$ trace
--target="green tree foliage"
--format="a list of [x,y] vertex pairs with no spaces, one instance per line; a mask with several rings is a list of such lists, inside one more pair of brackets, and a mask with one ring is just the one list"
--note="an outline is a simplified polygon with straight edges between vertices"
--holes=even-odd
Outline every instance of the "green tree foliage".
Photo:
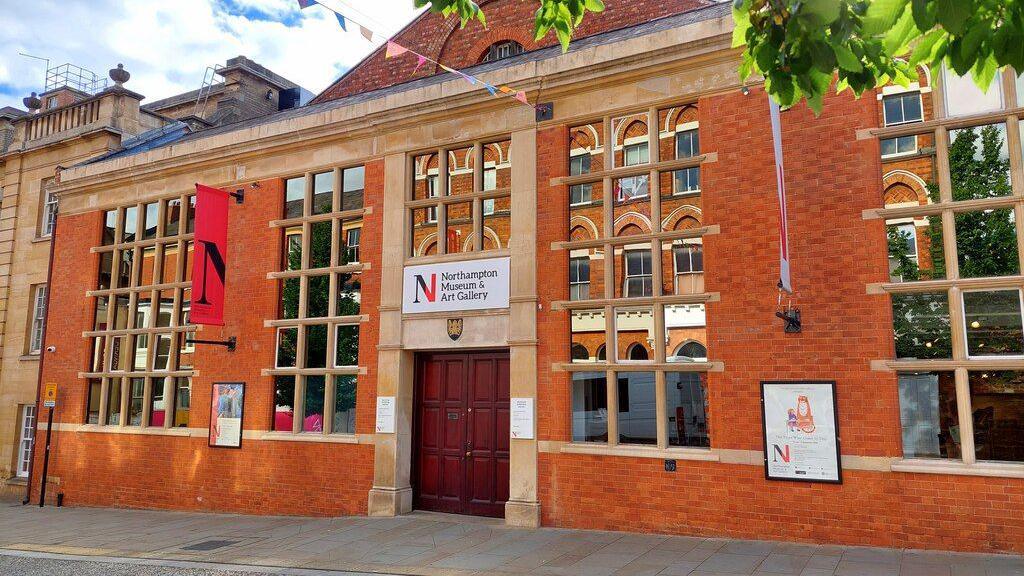
[[[1004,153],[1006,145],[1004,133],[1000,125],[957,130],[949,149],[949,160],[953,200],[964,200],[1004,196],[1011,194],[1009,178],[1009,161]],[[961,277],[1001,276],[1018,274],[1019,264],[1015,225],[1011,209],[958,213],[955,221],[958,261]],[[897,358],[950,358],[951,354],[948,298],[942,293],[892,295],[894,329]],[[893,276],[904,281],[925,280],[945,277],[941,220],[935,216],[926,229],[930,245],[931,267],[923,269],[914,259],[908,256],[906,248],[909,236],[892,226],[888,232],[889,254]],[[939,201],[938,186],[930,184],[929,195],[933,202]]]
[[919,64],[930,66],[934,72],[944,63],[959,75],[971,74],[979,87],[987,89],[1000,68],[1008,66],[1024,71],[1024,0],[733,0],[734,47],[744,47],[740,76],[745,79],[756,73],[764,76],[767,90],[782,106],[790,106],[804,99],[816,113],[820,113],[823,97],[830,88],[834,73],[838,78],[836,91],[850,89],[858,96],[866,90],[890,83],[905,85],[917,77],[913,68]]
[[[604,10],[603,0],[536,0],[540,4],[534,15],[535,40],[539,41],[553,30],[557,37],[564,51],[568,50],[569,44],[575,31],[582,21],[587,12],[600,12]],[[486,28],[486,18],[484,13],[473,0],[414,0],[414,5],[418,8],[429,5],[432,12],[438,13],[445,17],[456,15],[460,20],[463,27],[471,20],[477,19]]]

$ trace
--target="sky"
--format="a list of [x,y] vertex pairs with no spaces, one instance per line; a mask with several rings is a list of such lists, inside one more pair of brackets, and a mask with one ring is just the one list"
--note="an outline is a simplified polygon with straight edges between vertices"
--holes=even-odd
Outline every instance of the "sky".
[[[18,55],[24,53],[49,59],[50,67],[68,63],[79,65],[106,79],[108,70],[122,62],[132,76],[125,86],[152,101],[201,87],[206,68],[242,54],[316,94],[419,14],[411,0],[322,0],[350,18],[348,33],[341,29],[333,12],[318,4],[300,11],[296,0],[38,0],[28,3],[18,0],[0,0],[0,32],[0,106],[23,107],[21,100],[31,92],[44,91],[46,62]],[[373,44],[364,39],[351,19],[375,31]]]

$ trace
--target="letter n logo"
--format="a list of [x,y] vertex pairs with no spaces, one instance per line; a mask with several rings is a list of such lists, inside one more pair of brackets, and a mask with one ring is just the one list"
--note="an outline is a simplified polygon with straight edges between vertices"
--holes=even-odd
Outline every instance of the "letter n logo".
[[781,459],[785,463],[790,463],[790,448],[788,444],[783,447],[778,446],[776,443],[773,447],[773,462],[777,463]]
[[199,284],[200,292],[198,296],[197,303],[207,305],[211,303],[207,300],[207,281],[208,273],[211,263],[217,278],[218,284],[223,286],[225,282],[226,265],[224,260],[216,243],[211,241],[204,240],[200,240],[204,247],[204,261],[201,269],[203,273],[200,285]]
[[419,274],[415,275],[416,283],[414,303],[420,303],[420,299],[419,299],[421,291],[427,301],[431,303],[435,302],[436,296],[436,273],[430,275],[430,283],[429,288],[423,276]]

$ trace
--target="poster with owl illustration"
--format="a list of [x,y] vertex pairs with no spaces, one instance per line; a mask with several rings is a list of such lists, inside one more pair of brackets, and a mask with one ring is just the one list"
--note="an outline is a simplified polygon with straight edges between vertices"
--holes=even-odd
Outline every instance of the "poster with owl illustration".
[[790,382],[761,382],[763,428],[764,434],[764,459],[766,478],[776,480],[792,480],[818,482],[841,483],[841,468],[837,410],[835,398],[835,381],[794,381]]

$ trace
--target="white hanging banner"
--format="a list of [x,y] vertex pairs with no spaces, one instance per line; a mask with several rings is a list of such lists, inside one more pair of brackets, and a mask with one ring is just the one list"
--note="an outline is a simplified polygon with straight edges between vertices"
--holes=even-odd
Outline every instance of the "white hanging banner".
[[786,200],[785,179],[783,160],[780,110],[778,105],[773,98],[768,96],[771,123],[779,205],[780,264],[780,270],[779,287],[788,293],[793,292],[790,274],[790,259],[788,239],[788,217]]

